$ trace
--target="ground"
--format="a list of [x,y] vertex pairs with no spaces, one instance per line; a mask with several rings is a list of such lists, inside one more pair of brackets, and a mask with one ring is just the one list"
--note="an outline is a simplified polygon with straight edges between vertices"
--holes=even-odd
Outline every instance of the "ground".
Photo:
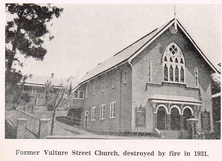
[[[151,136],[123,136],[107,135],[103,135],[95,134],[91,132],[89,132],[77,126],[71,126],[64,123],[60,122],[55,119],[53,134],[47,138],[55,139],[59,138],[64,139],[157,139],[157,137]],[[33,115],[39,118],[47,118],[52,119],[52,117],[53,111],[47,111],[47,108],[44,106],[36,106],[33,111]],[[6,114],[5,116],[6,120],[10,120],[15,126],[16,124],[16,110],[7,110],[6,108]],[[62,108],[58,108],[56,112],[56,117],[61,116],[66,116],[67,114],[67,110],[65,110]],[[6,135],[6,139],[7,138],[11,136],[12,132],[11,128],[8,128],[11,126],[6,126],[6,132],[9,132],[7,137]],[[49,130],[50,132],[51,123],[50,121],[49,126]]]

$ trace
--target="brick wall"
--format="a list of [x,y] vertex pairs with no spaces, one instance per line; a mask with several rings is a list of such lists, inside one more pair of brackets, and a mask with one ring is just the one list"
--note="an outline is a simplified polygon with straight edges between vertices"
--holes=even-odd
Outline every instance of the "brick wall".
[[[185,96],[194,98],[199,99],[199,94],[198,90],[200,90],[202,102],[202,110],[206,109],[210,112],[212,117],[211,88],[211,84],[210,77],[211,69],[191,43],[182,32],[179,28],[177,34],[171,34],[169,30],[166,31],[160,36],[137,56],[132,62],[133,66],[132,71],[132,111],[141,104],[146,105],[147,116],[147,120],[146,130],[151,132],[153,127],[152,108],[148,101],[147,103],[148,98],[154,94],[171,95]],[[184,55],[185,61],[185,85],[179,85],[167,83],[162,84],[163,80],[163,70],[162,57],[164,52],[167,47],[171,42],[176,42],[179,47]],[[151,84],[146,91],[146,83],[148,83],[148,63],[150,60],[152,63],[152,80]],[[199,89],[195,90],[195,85],[194,68],[198,66],[199,72]],[[135,121],[135,113],[133,111],[132,115],[132,127],[134,131],[136,130]],[[200,127],[200,120],[198,123],[198,127]]]
[[[87,89],[87,96],[84,101],[84,109],[81,117],[82,121],[82,125],[84,128],[85,111],[89,111],[87,128],[92,131],[115,132],[130,131],[131,127],[131,98],[132,94],[131,89],[131,69],[129,64],[124,64],[122,66],[112,70],[94,79],[82,86],[85,94]],[[110,118],[110,103],[114,101],[116,102],[116,114],[115,118]],[[105,112],[104,119],[100,119],[100,106],[105,104]],[[95,106],[96,108],[96,113],[94,122],[91,119],[91,108]],[[112,76],[115,80],[115,86],[116,87],[112,88]],[[124,73],[127,72],[126,77],[127,83],[124,83]],[[104,82],[104,91],[102,91],[102,85]]]

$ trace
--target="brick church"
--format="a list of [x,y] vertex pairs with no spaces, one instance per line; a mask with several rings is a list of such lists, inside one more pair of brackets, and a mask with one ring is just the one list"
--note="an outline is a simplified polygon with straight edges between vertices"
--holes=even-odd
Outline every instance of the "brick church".
[[[196,128],[196,132],[209,132],[213,130],[211,91],[211,74],[218,71],[215,67],[197,45],[186,30],[181,24],[178,19],[175,18],[167,23],[151,32],[135,42],[114,55],[109,59],[99,64],[93,69],[85,74],[81,82],[75,89],[73,104],[73,109],[79,109],[81,116],[81,126],[89,130],[97,132],[120,132],[118,133],[128,132],[159,133],[159,135],[167,135],[167,132],[175,133],[174,137],[179,139],[179,135],[184,134],[188,131],[187,119],[192,118],[197,119]],[[70,108],[69,115],[72,113]]]

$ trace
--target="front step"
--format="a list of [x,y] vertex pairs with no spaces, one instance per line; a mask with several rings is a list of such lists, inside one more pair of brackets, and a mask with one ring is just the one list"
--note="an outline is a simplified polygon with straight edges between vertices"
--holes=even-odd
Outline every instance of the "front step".
[[168,139],[187,139],[188,137],[188,131],[179,131],[165,130],[160,130],[159,129],[161,138]]

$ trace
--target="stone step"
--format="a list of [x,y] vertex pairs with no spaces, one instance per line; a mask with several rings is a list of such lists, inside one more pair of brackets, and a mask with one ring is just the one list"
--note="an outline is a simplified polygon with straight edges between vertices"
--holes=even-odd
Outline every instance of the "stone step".
[[160,132],[161,138],[170,139],[187,139],[188,137],[188,131],[180,131],[166,130],[160,130]]

